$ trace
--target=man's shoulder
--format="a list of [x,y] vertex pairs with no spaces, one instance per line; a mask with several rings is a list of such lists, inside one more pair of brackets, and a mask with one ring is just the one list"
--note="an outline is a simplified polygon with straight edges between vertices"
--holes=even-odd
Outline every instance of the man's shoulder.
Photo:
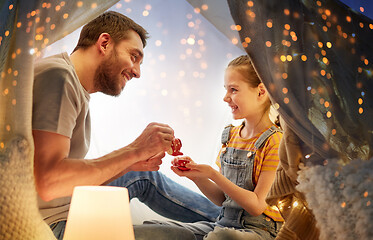
[[34,70],[35,76],[42,74],[46,72],[67,73],[72,73],[73,69],[73,67],[69,58],[67,54],[65,53],[62,53],[46,57],[35,61]]
[[68,83],[71,85],[77,85],[79,81],[75,72],[75,70],[67,53],[59,54],[43,58],[35,61],[34,70],[34,78],[35,82],[41,82],[45,83],[46,81],[50,82],[54,82],[55,84],[59,83],[61,84]]

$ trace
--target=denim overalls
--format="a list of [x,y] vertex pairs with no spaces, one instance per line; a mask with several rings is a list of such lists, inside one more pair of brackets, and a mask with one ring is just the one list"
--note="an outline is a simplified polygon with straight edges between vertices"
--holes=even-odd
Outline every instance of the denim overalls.
[[[185,228],[193,232],[197,240],[202,240],[208,234],[213,231],[216,227],[225,228],[223,227],[233,228],[245,232],[244,240],[273,240],[277,234],[281,227],[282,223],[276,222],[263,214],[253,217],[241,207],[226,194],[226,199],[223,203],[223,206],[216,222],[208,221],[199,221],[191,223],[153,220],[143,222],[146,224],[156,224],[180,227]],[[220,157],[221,161],[221,169],[224,176],[239,186],[248,190],[254,190],[254,185],[252,181],[253,169],[253,165],[256,153],[227,147],[229,148],[223,149]],[[260,149],[271,135],[280,130],[273,126],[262,134],[254,144],[256,149]],[[196,197],[197,193],[193,195],[180,193],[183,198],[187,198],[195,203],[185,206],[185,209],[189,209],[193,204],[193,208],[198,207],[200,199]],[[224,129],[222,136],[222,143],[228,145],[230,131],[232,126],[229,126]],[[185,239],[182,232],[176,239]],[[166,232],[163,239],[167,239],[167,234]]]
[[[240,229],[252,229],[264,238],[266,234],[270,240],[275,237],[282,224],[275,221],[263,214],[253,217],[226,194],[225,195],[226,199],[223,203],[223,207],[217,221],[218,224],[228,227],[234,227]],[[235,184],[245,189],[252,191],[254,190],[253,177],[253,169],[256,152],[236,149],[231,147],[227,147],[222,150],[220,157],[222,174]],[[263,147],[266,141],[271,135],[280,130],[274,126],[265,131],[257,140],[254,145],[257,150]],[[233,126],[229,126],[224,129],[222,136],[222,143],[227,146],[228,144],[230,131]],[[268,232],[272,235],[268,236]]]

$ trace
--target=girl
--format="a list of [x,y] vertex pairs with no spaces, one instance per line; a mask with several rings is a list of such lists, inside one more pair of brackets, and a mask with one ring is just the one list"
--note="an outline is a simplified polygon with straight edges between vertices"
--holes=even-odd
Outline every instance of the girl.
[[[279,161],[278,154],[278,148],[282,134],[269,117],[270,105],[271,105],[267,90],[256,74],[249,57],[245,55],[237,58],[230,62],[225,73],[224,83],[226,91],[224,100],[232,110],[233,119],[243,119],[243,123],[239,126],[229,126],[224,129],[222,136],[222,147],[216,162],[220,168],[220,173],[208,165],[198,164],[189,158],[190,162],[184,166],[191,169],[183,172],[176,167],[172,167],[173,171],[180,176],[189,178],[196,184],[204,195],[217,205],[223,207],[216,222],[209,222],[205,221],[193,223],[185,223],[181,224],[172,222],[157,222],[166,225],[176,225],[191,230],[197,239],[201,239],[216,227],[225,227],[237,229],[244,232],[244,239],[274,239],[281,226],[282,218],[277,209],[271,207],[266,204],[265,199],[275,178],[276,169]],[[175,157],[174,164],[179,160]]]

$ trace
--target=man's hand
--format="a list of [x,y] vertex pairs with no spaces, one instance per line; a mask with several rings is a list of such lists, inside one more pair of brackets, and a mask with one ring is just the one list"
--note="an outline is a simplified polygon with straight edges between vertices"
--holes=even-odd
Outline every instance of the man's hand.
[[130,171],[158,171],[162,163],[162,159],[165,155],[164,151],[152,157],[147,160],[138,162],[134,164],[127,169]]
[[172,128],[165,124],[157,123],[150,123],[144,130],[138,138],[127,147],[133,148],[136,153],[137,157],[139,161],[144,161],[144,163],[139,165],[143,167],[150,164],[149,160],[157,155],[161,152],[165,153],[164,152],[170,148],[172,141],[174,137],[174,132]]

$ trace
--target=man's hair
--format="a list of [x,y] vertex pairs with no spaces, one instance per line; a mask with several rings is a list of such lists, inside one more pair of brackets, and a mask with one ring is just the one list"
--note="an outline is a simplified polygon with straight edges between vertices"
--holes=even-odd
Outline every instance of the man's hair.
[[130,30],[135,31],[140,37],[145,48],[146,44],[146,40],[148,37],[148,32],[142,27],[136,23],[131,19],[117,12],[109,11],[102,14],[85,25],[82,29],[79,39],[78,43],[73,52],[79,49],[85,49],[95,44],[102,33],[108,33],[111,37],[115,43],[127,38]]

